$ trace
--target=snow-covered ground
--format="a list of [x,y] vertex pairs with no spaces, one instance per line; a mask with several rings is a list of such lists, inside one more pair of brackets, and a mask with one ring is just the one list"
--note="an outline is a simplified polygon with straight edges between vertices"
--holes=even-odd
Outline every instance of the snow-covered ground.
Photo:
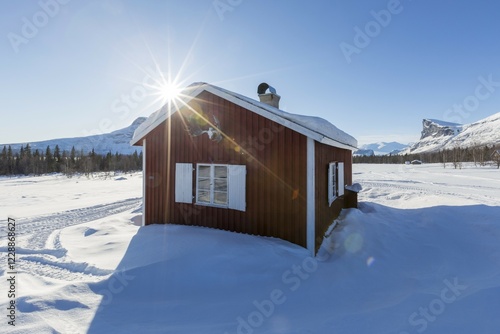
[[[0,178],[0,218],[4,221],[0,228],[0,307],[4,312],[0,332],[11,333],[310,333],[393,333],[398,334],[431,333],[498,333],[500,301],[500,171],[491,167],[454,169],[437,165],[354,165],[354,181],[362,184],[359,209],[345,210],[316,258],[311,258],[305,249],[277,239],[252,236],[203,228],[169,225],[140,228],[141,174],[89,179],[84,177],[68,179],[62,176]],[[7,325],[8,315],[7,220],[8,215],[17,219],[16,327]]]

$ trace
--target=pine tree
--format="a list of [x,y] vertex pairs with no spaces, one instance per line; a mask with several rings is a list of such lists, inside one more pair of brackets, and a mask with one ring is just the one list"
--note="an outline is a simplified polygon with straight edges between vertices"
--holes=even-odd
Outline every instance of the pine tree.
[[70,153],[70,159],[71,167],[73,167],[76,162],[76,151],[74,146],[73,145]]
[[55,166],[54,171],[59,173],[60,171],[61,173],[61,163],[62,165],[61,156],[60,150],[58,145],[56,145],[54,151],[54,160]]
[[77,170],[76,170],[75,166],[76,156],[76,151],[73,147],[68,156],[66,151],[63,152],[63,158],[65,161],[66,170],[66,174],[68,177],[72,177]]
[[6,175],[7,173],[7,149],[5,145],[4,146],[2,152],[0,156],[0,175]]
[[7,173],[8,175],[12,175],[14,172],[14,158],[12,150],[10,145],[9,144],[7,151]]
[[22,167],[24,175],[28,175],[33,173],[33,161],[31,149],[31,148],[28,142],[24,150],[24,156],[21,160]]
[[[13,170],[12,174],[17,175],[21,174],[22,173],[20,163],[21,157],[20,159],[21,153],[16,153],[14,156],[13,166]],[[24,150],[21,150],[22,154],[24,154]]]
[[38,149],[37,148],[33,154],[32,167],[32,169],[34,174],[36,175],[40,175],[41,171],[40,160],[40,153]]
[[50,146],[47,146],[45,156],[46,168],[46,172],[51,173],[55,171],[54,164],[54,158],[51,151]]

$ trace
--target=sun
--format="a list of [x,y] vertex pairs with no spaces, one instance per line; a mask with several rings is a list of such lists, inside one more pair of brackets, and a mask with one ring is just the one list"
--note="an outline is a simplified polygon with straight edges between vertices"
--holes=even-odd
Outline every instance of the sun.
[[173,82],[164,81],[159,85],[158,90],[158,94],[163,103],[170,101],[172,101],[178,98],[182,90],[180,86],[177,84]]
[[184,81],[179,79],[179,74],[174,76],[171,71],[163,72],[160,68],[159,64],[155,64],[156,66],[156,72],[149,72],[152,81],[148,87],[151,91],[151,95],[155,97],[153,104],[160,103],[162,106],[168,104],[178,104],[175,102],[180,102],[183,89],[184,89]]
[[162,96],[162,100],[169,101],[176,99],[179,95],[181,91],[181,88],[177,85],[172,82],[166,82],[159,86],[160,94],[161,98]]
[[132,62],[145,76],[143,80],[136,83],[144,87],[144,94],[143,98],[148,97],[148,102],[141,109],[146,110],[152,108],[160,108],[167,107],[169,110],[184,105],[186,84],[193,76],[195,72],[190,72],[186,74],[186,70],[188,65],[188,60],[192,58],[190,53],[193,51],[194,45],[178,67],[173,68],[171,61],[173,59],[170,53],[171,49],[167,40],[167,47],[166,54],[161,57],[166,60],[161,64],[153,53],[147,42],[145,42],[145,50],[147,50],[151,59],[151,64],[146,67],[141,66],[134,62]]

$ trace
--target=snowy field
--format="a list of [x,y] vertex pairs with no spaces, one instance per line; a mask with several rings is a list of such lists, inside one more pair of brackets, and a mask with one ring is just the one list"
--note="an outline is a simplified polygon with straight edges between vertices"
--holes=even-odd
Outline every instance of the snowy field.
[[[0,178],[0,251],[0,307],[3,311],[0,333],[292,333],[299,334],[324,333],[333,334],[384,333],[404,334],[423,333],[500,333],[500,171],[493,168],[468,166],[461,170],[434,165],[354,165],[354,181],[362,184],[359,209],[344,210],[337,226],[325,241],[317,258],[311,258],[305,249],[280,240],[193,227],[161,226],[140,227],[142,179],[140,173],[96,178],[53,176],[12,178]],[[7,258],[7,217],[16,218],[16,327],[8,325],[9,288]]]

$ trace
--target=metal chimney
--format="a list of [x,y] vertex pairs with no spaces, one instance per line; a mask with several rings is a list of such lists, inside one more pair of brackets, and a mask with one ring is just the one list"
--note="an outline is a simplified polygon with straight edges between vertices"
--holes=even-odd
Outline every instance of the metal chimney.
[[260,102],[265,103],[269,105],[279,109],[279,102],[281,97],[277,94],[275,88],[274,88],[266,83],[261,83],[258,87],[257,92],[259,96]]

